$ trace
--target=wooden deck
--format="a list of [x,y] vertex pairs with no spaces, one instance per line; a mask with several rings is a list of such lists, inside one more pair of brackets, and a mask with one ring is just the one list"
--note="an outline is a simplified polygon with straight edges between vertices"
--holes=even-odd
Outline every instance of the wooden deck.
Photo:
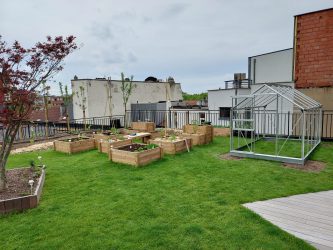
[[244,204],[244,206],[248,208],[282,229],[293,235],[306,241],[318,249],[328,250],[329,249],[333,249],[333,189],[332,191],[328,191],[298,195],[283,198],[279,198],[270,200]]

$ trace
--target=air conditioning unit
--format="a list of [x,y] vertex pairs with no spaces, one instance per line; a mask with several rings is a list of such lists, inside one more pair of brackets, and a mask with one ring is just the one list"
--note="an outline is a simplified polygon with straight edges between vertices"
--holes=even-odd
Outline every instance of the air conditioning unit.
[[237,81],[241,81],[245,79],[246,79],[246,73],[234,73],[234,80]]

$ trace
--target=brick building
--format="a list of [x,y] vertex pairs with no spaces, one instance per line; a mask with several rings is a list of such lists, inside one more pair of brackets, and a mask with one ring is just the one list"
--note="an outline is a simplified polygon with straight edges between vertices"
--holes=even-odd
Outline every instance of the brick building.
[[[48,103],[48,120],[53,122],[64,121],[64,119],[65,113],[64,115],[63,101],[61,97],[55,96],[49,96],[47,97]],[[44,121],[45,119],[45,114],[43,101],[43,97],[39,97],[36,102],[36,106],[32,113],[31,114],[29,120],[34,121]]]
[[295,16],[294,45],[294,75],[295,87],[305,94],[313,98],[323,104],[323,108],[333,110],[333,28],[333,8],[324,10],[302,14]]

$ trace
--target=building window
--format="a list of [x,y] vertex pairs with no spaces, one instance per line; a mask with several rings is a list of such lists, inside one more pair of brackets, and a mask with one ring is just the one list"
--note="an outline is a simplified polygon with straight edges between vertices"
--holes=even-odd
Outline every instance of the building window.
[[220,107],[219,109],[219,113],[220,119],[228,119],[230,118],[230,114],[231,108],[229,107]]

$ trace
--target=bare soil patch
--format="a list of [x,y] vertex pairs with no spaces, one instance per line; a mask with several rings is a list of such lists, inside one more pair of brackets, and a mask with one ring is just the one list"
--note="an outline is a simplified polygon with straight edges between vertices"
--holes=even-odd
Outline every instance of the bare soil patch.
[[244,158],[230,155],[230,153],[224,153],[226,154],[222,154],[218,155],[218,158],[224,160],[241,160]]
[[307,172],[319,172],[323,170],[326,166],[326,163],[318,161],[316,161],[308,160],[305,164],[304,166],[299,164],[283,163],[282,165],[287,168],[291,168],[296,169]]
[[30,168],[19,168],[17,169],[7,170],[6,174],[7,180],[7,188],[4,192],[0,192],[0,200],[10,199],[24,196],[32,194],[31,193],[31,188],[30,190],[29,180],[33,179],[34,181],[33,188],[33,192],[35,192],[36,187],[38,183],[38,180],[39,176],[35,175],[33,170]]
[[117,149],[131,152],[135,152],[141,150],[147,150],[147,146],[142,144],[138,144],[134,143],[134,144],[127,145],[119,148]]

